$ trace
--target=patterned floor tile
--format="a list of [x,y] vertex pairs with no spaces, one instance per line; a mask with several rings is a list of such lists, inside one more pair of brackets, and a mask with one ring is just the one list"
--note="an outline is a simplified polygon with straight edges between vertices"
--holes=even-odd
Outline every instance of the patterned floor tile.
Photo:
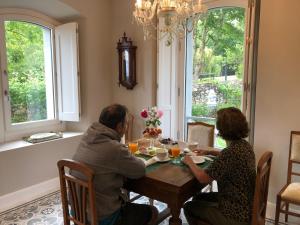
[[[61,205],[60,192],[55,192],[50,194],[31,202],[22,205],[7,211],[0,213],[0,225],[63,225],[63,217]],[[154,201],[154,204],[160,212],[168,206],[163,203],[158,201]],[[145,197],[141,197],[135,201],[136,203],[149,204],[149,198]],[[182,219],[183,225],[188,225],[183,213],[182,211],[180,217]],[[168,218],[158,225],[168,225]],[[271,225],[271,222],[267,222],[266,225]]]
[[0,213],[0,225],[63,225],[63,217],[60,198],[60,192],[55,192],[31,202],[22,205],[2,213]]

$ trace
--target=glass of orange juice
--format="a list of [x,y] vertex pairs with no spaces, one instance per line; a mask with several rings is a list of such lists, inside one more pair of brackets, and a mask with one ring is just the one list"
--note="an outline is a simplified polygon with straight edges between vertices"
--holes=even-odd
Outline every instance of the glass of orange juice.
[[128,145],[129,149],[132,154],[136,154],[135,153],[138,149],[138,143],[136,142],[129,142]]
[[181,163],[179,159],[180,152],[180,148],[177,146],[172,146],[171,149],[171,154],[174,158],[173,163],[175,164],[179,164]]

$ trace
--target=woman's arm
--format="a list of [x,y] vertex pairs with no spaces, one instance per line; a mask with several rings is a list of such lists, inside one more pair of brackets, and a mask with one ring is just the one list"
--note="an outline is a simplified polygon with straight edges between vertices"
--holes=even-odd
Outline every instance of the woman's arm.
[[208,150],[197,149],[193,150],[195,152],[199,155],[211,155],[216,156],[220,155],[221,152],[216,150]]
[[193,174],[200,183],[204,184],[208,184],[212,182],[213,180],[205,171],[197,166],[192,160],[190,156],[185,156],[183,161],[190,169]]

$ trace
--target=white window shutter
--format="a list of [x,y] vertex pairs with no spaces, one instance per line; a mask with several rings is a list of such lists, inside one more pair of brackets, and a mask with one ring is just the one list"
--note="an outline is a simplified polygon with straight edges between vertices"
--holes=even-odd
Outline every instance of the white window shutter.
[[[177,114],[176,89],[177,91],[176,74],[176,37],[171,46],[166,46],[167,35],[163,38],[158,38],[158,66],[157,81],[158,85],[157,92],[157,104],[158,108],[162,110],[164,114],[161,120],[162,136],[166,138],[171,138],[177,140]],[[164,20],[161,18],[159,18],[159,28],[164,25]]]
[[64,121],[79,121],[80,117],[80,98],[79,71],[78,48],[78,23],[68,23],[62,25],[55,28],[55,35],[56,55],[57,77],[57,86],[58,102],[59,120]]

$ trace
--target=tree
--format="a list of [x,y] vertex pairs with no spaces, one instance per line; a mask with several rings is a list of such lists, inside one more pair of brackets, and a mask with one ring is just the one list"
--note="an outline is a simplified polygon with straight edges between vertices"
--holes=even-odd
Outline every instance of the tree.
[[[243,56],[244,35],[245,17],[245,10],[242,8],[220,8],[218,9],[209,10],[198,22],[197,27],[194,32],[194,77],[197,78],[202,74],[206,73],[209,74],[215,74],[219,75],[221,71],[221,67],[224,65],[232,65],[241,77],[242,72],[242,68],[238,67],[242,64]],[[214,66],[209,65],[213,61]]]
[[[244,42],[245,20],[245,10],[242,8],[220,8],[211,10],[200,19],[194,32],[194,38],[193,79],[194,77],[192,116],[198,116],[215,118],[217,110],[224,107],[234,106],[239,108],[241,107],[243,64]],[[208,105],[208,95],[211,90],[216,94],[216,105]],[[219,79],[221,75],[236,75],[236,80],[229,82],[223,79]]]
[[28,121],[44,119],[47,118],[46,99],[44,57],[44,47],[43,28],[37,25],[19,21],[5,21],[5,27],[6,47],[7,53],[8,75],[9,88],[11,107],[11,115],[12,123],[24,122]]

